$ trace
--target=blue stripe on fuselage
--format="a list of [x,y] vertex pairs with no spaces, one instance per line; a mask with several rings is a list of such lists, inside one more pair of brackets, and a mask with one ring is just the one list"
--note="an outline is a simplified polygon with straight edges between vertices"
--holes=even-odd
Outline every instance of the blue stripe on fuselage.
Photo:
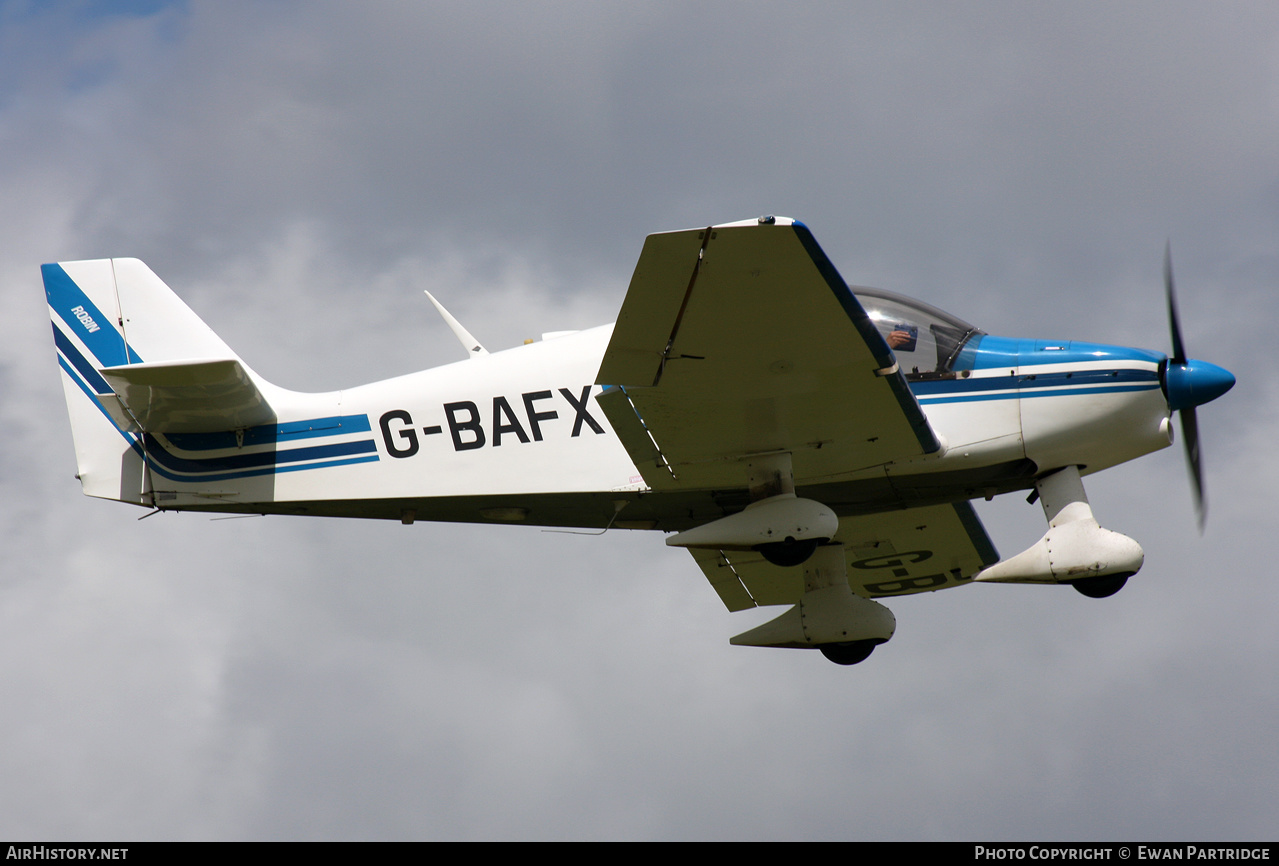
[[[367,439],[282,450],[274,449],[245,453],[239,448],[249,445],[272,445],[283,441],[370,432],[371,428],[367,415],[346,415],[302,420],[250,428],[242,445],[237,443],[235,431],[192,434],[167,434],[163,437],[182,450],[192,451],[235,448],[238,454],[190,459],[174,456],[152,435],[146,434],[147,453],[151,456],[150,468],[160,476],[174,480],[204,482],[228,480],[310,469],[379,461],[375,440]],[[59,365],[136,453],[143,456],[143,448],[137,437],[120,429],[97,396],[113,392],[93,364],[53,322],[55,343],[59,351]]]
[[369,432],[371,428],[367,415],[344,415],[271,425],[263,425],[245,429],[241,438],[233,431],[209,433],[181,433],[165,434],[165,438],[174,447],[183,451],[200,451],[241,448],[304,439],[354,433]]
[[181,458],[171,453],[151,434],[144,434],[147,453],[157,462],[173,472],[188,473],[227,472],[237,470],[311,461],[360,454],[376,453],[376,445],[372,439],[359,440],[300,448],[243,453],[196,459]]
[[[910,388],[922,405],[1073,395],[1120,393],[1155,389],[1159,387],[1158,365],[1166,359],[1162,354],[1141,349],[1079,342],[1028,340],[983,335],[966,349],[965,366],[975,371],[1009,369],[1009,375],[913,381]],[[1060,367],[1078,364],[1080,369],[1035,372],[1036,368],[1051,365]],[[1114,366],[1098,367],[1096,362],[1103,362]]]
[[911,383],[911,388],[922,405],[947,402],[964,402],[1079,394],[1115,393],[1155,389],[1159,387],[1157,371],[1127,369],[1105,370],[1088,369],[1079,371],[1013,376],[918,381]]

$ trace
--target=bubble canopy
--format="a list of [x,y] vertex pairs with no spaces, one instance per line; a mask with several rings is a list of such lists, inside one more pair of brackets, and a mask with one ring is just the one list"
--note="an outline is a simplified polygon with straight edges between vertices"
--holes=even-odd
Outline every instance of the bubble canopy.
[[984,333],[971,324],[923,302],[887,291],[863,287],[849,287],[896,356],[901,369],[908,379],[949,378],[966,369],[971,369],[974,353],[963,351],[973,339]]

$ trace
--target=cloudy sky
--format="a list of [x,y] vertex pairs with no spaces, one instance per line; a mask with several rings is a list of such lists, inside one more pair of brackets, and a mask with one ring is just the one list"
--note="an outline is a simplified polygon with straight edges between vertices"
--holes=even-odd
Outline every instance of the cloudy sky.
[[[1279,647],[1275,501],[1279,399],[1273,376],[1279,278],[1279,11],[1273,3],[638,3],[0,2],[0,288],[11,326],[0,346],[0,413],[12,444],[0,459],[0,837],[35,839],[668,839],[1273,840],[1279,821]],[[1091,478],[1088,492],[1101,522],[1142,541],[1147,566],[1118,597],[1097,602],[1060,587],[979,586],[893,601],[899,631],[866,665],[839,669],[814,653],[729,647],[727,639],[767,616],[726,613],[689,556],[642,532],[589,537],[524,528],[158,515],[81,496],[38,271],[41,262],[111,256],[142,257],[258,371],[287,388],[329,390],[456,360],[462,351],[421,293],[430,288],[489,349],[614,318],[645,234],[772,212],[804,219],[847,280],[913,294],[996,333],[1168,348],[1160,271],[1164,239],[1173,240],[1185,336],[1192,353],[1233,369],[1239,386],[1200,413],[1212,512],[1198,536],[1179,446]],[[1014,496],[978,507],[1001,553],[1013,554],[1043,534],[1042,510]]]

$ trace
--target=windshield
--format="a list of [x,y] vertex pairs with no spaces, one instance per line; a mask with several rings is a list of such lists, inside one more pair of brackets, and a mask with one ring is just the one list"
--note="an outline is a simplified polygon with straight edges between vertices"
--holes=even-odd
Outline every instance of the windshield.
[[983,333],[971,325],[927,304],[903,296],[877,289],[849,287],[896,356],[901,369],[908,379],[952,377],[966,366],[960,352],[973,336]]

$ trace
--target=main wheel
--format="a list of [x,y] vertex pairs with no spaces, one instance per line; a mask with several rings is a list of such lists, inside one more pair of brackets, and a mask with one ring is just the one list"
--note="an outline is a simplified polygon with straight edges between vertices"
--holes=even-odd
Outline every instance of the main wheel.
[[767,561],[775,565],[786,567],[797,566],[808,560],[816,550],[819,544],[819,539],[798,540],[789,537],[786,541],[761,544],[756,548]]
[[829,660],[837,664],[848,666],[860,663],[870,656],[875,648],[881,641],[870,639],[857,641],[825,644],[818,647],[823,655]]
[[1105,598],[1113,595],[1123,588],[1132,573],[1122,573],[1118,574],[1086,578],[1072,581],[1070,585],[1080,593],[1090,598]]

